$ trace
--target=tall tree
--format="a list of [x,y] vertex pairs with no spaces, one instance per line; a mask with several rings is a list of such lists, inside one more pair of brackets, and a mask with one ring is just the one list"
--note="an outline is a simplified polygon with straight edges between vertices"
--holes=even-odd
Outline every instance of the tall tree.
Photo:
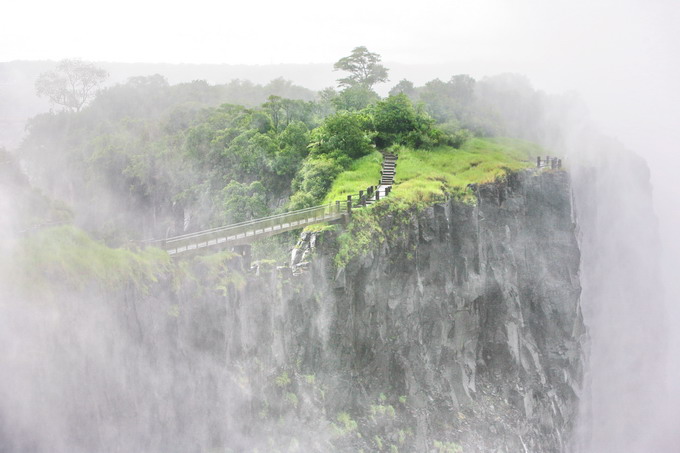
[[417,93],[413,83],[407,79],[403,79],[389,91],[389,96],[395,96],[402,93],[409,97],[409,98],[414,99],[417,95]]
[[337,80],[340,87],[350,87],[361,86],[369,89],[375,84],[388,81],[388,70],[384,66],[380,64],[381,58],[379,54],[369,52],[365,46],[355,47],[349,56],[342,58],[334,64],[334,70],[339,70],[349,72],[349,76]]
[[40,74],[35,83],[36,93],[41,97],[46,96],[52,104],[60,105],[71,111],[79,112],[84,105],[96,95],[97,90],[108,77],[108,72],[91,63],[78,60],[65,59],[59,62],[55,70]]

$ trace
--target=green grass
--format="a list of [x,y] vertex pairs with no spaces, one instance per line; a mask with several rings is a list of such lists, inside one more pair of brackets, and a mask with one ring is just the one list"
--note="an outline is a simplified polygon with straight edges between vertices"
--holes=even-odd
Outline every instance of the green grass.
[[24,290],[31,292],[49,291],[56,285],[77,290],[96,285],[101,288],[121,288],[130,283],[144,290],[171,266],[171,259],[167,253],[159,249],[149,248],[135,252],[124,249],[112,249],[92,239],[84,232],[72,226],[62,226],[46,229],[22,238],[13,251],[12,267],[11,272],[15,276],[14,283]]
[[466,189],[468,185],[491,182],[503,177],[509,172],[531,167],[535,156],[543,153],[542,149],[536,145],[524,141],[508,139],[486,139],[474,138],[465,143],[461,149],[445,147],[431,150],[400,149],[393,192],[394,196],[410,201],[421,201],[428,202],[450,197],[466,199],[471,197],[471,193]]
[[329,203],[338,200],[345,200],[348,194],[357,194],[359,190],[365,190],[367,187],[378,184],[380,178],[380,174],[382,162],[382,156],[377,150],[368,155],[356,160],[352,165],[349,170],[342,172],[334,181],[329,192],[325,198],[323,203]]
[[[472,193],[466,188],[470,184],[491,182],[504,177],[508,172],[533,167],[535,156],[545,154],[545,150],[534,144],[520,140],[505,138],[474,138],[465,143],[460,149],[443,147],[432,150],[415,150],[404,148],[398,150],[399,159],[397,163],[395,183],[392,193],[394,197],[413,202],[431,202],[450,197],[454,197],[465,200],[472,200]],[[382,158],[377,151],[356,161],[350,169],[340,174],[333,184],[324,202],[346,199],[347,194],[355,194],[361,189],[376,184],[379,177]]]

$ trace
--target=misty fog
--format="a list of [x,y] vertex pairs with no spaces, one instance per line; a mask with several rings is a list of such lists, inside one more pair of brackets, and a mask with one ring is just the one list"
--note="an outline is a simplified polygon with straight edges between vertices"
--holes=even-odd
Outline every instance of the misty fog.
[[[81,446],[104,445],[102,451],[224,451],[217,448],[330,452],[334,428],[321,422],[328,414],[278,405],[255,407],[253,401],[291,398],[281,387],[266,380],[264,369],[285,369],[284,356],[296,347],[280,332],[289,329],[301,335],[300,312],[311,319],[321,350],[329,344],[329,312],[303,306],[267,305],[284,291],[273,280],[259,289],[228,279],[228,269],[216,270],[222,288],[201,288],[212,265],[206,261],[183,269],[181,276],[167,283],[163,258],[148,257],[148,263],[133,262],[131,275],[101,276],[101,282],[64,282],[28,272],[42,255],[20,256],[16,252],[29,226],[18,223],[21,216],[77,223],[108,241],[122,224],[143,234],[125,233],[111,243],[116,246],[181,230],[181,222],[135,182],[145,205],[124,204],[127,189],[97,182],[90,193],[73,193],[74,178],[89,174],[54,155],[38,153],[58,135],[39,136],[41,123],[30,118],[58,109],[35,95],[34,80],[66,57],[93,61],[110,73],[101,96],[89,105],[107,121],[76,123],[86,131],[107,127],[118,119],[106,116],[124,93],[141,110],[170,124],[188,124],[225,102],[255,109],[273,95],[305,102],[322,99],[318,92],[337,83],[332,63],[360,44],[381,54],[390,79],[374,88],[383,98],[403,78],[422,88],[429,81],[465,74],[474,77],[480,105],[492,105],[511,135],[535,142],[564,160],[570,179],[580,252],[581,309],[587,330],[586,367],[575,434],[569,445],[578,453],[680,451],[680,183],[677,179],[680,107],[680,5],[671,0],[655,2],[496,0],[451,2],[427,1],[404,8],[391,2],[350,2],[325,7],[309,1],[252,6],[244,3],[218,6],[206,2],[178,5],[121,3],[108,6],[106,14],[83,13],[84,2],[70,0],[63,4],[29,2],[9,4],[0,40],[0,145],[22,169],[0,172],[0,257],[0,452],[89,451]],[[191,206],[176,202],[184,221],[214,227],[206,188]],[[299,403],[321,400],[321,384],[299,378]],[[141,88],[157,82],[160,95],[154,107],[135,99],[135,79]],[[158,166],[159,176],[182,165],[159,153],[137,167]],[[167,93],[188,99],[186,110],[162,110]],[[241,414],[266,410],[279,417],[253,423]],[[287,185],[266,207],[279,208],[292,193]],[[158,130],[130,121],[130,136],[138,129],[153,135]],[[102,262],[128,262],[124,255],[102,255]],[[338,376],[333,395],[342,400],[345,384]],[[114,155],[100,153],[101,165],[117,165]],[[210,304],[213,292],[231,302],[225,306]],[[102,293],[107,279],[128,282]],[[72,130],[64,131],[62,149],[69,149]],[[198,178],[207,168],[187,170],[187,178]],[[67,239],[80,246],[86,241],[76,235]],[[167,294],[147,292],[166,284]],[[64,201],[73,212],[43,197]],[[43,193],[24,188],[34,183]],[[31,290],[17,291],[17,282]],[[173,181],[182,190],[186,181]],[[43,167],[33,165],[37,155]]]

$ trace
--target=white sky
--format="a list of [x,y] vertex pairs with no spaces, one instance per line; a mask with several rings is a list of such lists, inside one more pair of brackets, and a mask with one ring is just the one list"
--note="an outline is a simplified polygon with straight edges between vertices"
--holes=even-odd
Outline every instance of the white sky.
[[[680,0],[423,0],[412,2],[377,0],[348,0],[341,2],[302,0],[244,2],[195,0],[186,2],[122,0],[105,4],[82,0],[9,0],[4,3],[0,20],[0,61],[73,58],[100,61],[137,62],[262,64],[279,63],[326,63],[331,64],[360,44],[381,55],[388,68],[390,62],[421,64],[450,63],[450,74],[423,74],[418,84],[436,76],[445,78],[456,72],[480,76],[504,72],[520,72],[528,75],[535,86],[549,92],[577,91],[583,96],[601,127],[647,158],[653,171],[658,205],[674,206],[664,211],[679,211],[680,187],[677,176],[680,158]],[[663,225],[665,229],[680,230],[680,213]],[[392,72],[392,84],[402,77]]]

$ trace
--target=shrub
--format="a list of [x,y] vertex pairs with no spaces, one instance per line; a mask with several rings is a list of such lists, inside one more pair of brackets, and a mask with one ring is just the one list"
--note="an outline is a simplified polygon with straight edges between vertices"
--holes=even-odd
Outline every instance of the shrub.
[[333,153],[335,151],[339,151],[352,159],[356,159],[369,153],[372,151],[371,142],[372,118],[364,112],[349,112],[343,111],[327,117],[323,125],[316,129],[312,133],[312,153],[316,155]]
[[370,108],[374,121],[375,135],[374,142],[377,147],[381,149],[402,145],[414,148],[431,148],[446,142],[446,135],[435,127],[435,121],[420,107],[416,107],[406,95],[402,93],[390,97],[377,103]]
[[294,195],[291,199],[291,205],[309,205],[308,202],[315,203],[320,202],[331,187],[333,181],[339,173],[343,170],[343,166],[330,156],[318,156],[305,161],[294,183],[299,192]]

